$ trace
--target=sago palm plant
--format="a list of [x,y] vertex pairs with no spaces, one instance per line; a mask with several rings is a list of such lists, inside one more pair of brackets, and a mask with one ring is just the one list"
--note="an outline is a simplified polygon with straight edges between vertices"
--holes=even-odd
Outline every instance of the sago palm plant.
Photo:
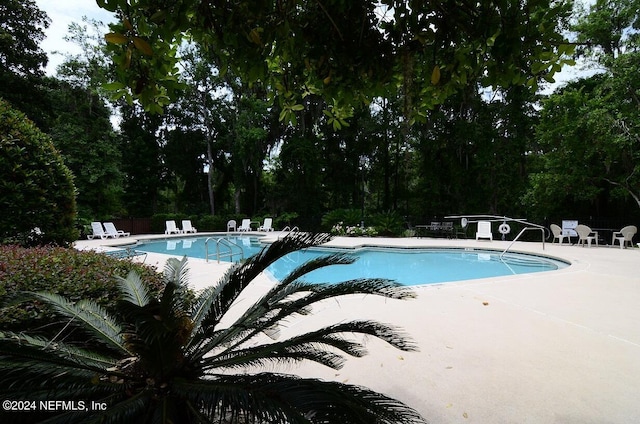
[[[354,339],[353,334],[375,336],[404,351],[416,350],[416,346],[394,327],[371,321],[341,322],[287,338],[277,336],[279,324],[309,313],[313,304],[330,298],[360,293],[403,299],[413,296],[412,292],[390,281],[377,279],[359,279],[336,284],[313,284],[303,281],[304,274],[329,265],[350,263],[353,259],[341,254],[330,255],[305,263],[244,310],[228,315],[232,305],[247,286],[274,261],[293,251],[326,242],[330,236],[298,234],[278,241],[245,262],[232,267],[218,284],[204,290],[194,298],[187,288],[187,261],[169,260],[165,269],[166,288],[157,298],[152,297],[141,279],[133,273],[120,280],[122,296],[115,311],[109,313],[90,301],[72,303],[57,295],[42,293],[32,295],[54,307],[68,322],[68,329],[50,339],[6,332],[0,336],[0,393],[3,400],[30,401],[39,412],[21,412],[13,414],[17,420],[57,422],[144,423],[422,423],[423,419],[416,411],[401,402],[363,387],[279,373],[251,372],[269,363],[284,363],[309,360],[337,369],[342,366],[345,354],[358,357],[366,353],[363,345]],[[63,337],[72,329],[85,332],[88,342],[82,346],[66,344]],[[46,405],[53,406],[54,411],[42,412]]]

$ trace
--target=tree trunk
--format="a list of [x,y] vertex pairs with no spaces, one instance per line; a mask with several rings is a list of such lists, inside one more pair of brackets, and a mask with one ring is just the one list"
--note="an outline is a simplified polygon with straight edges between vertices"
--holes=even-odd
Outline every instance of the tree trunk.
[[213,182],[213,173],[214,169],[210,137],[207,137],[207,152],[208,174],[207,181],[209,200],[210,208],[210,212],[213,217],[215,214],[215,204],[214,202],[215,198]]

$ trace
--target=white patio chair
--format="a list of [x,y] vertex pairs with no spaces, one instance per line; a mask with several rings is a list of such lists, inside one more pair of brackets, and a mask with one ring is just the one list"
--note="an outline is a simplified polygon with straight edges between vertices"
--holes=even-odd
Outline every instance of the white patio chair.
[[250,219],[243,219],[241,224],[239,228],[238,226],[238,231],[243,232],[247,232],[252,230],[251,226],[250,225]]
[[189,220],[182,220],[182,232],[185,233],[196,233],[197,231],[197,229],[193,227],[191,221]]
[[114,237],[114,238],[131,236],[129,232],[125,232],[122,230],[117,230],[115,226],[112,222],[105,222],[104,224],[105,232],[110,236]]
[[560,226],[551,223],[550,228],[554,238],[553,239],[552,244],[557,239],[559,242],[559,244],[563,244],[565,237],[570,244],[570,238],[569,234],[565,234]]
[[262,231],[266,232],[273,231],[275,230],[272,228],[272,218],[265,218],[264,221],[263,225],[258,228],[258,231]]
[[488,239],[492,241],[493,239],[491,226],[491,222],[489,221],[478,221],[478,226],[476,234],[476,240],[483,239]]
[[632,242],[634,236],[637,232],[637,227],[632,225],[623,228],[619,231],[613,233],[612,240],[612,245],[615,245],[618,241],[620,244],[620,249],[625,248],[628,242],[630,247],[633,247],[633,240]]
[[88,234],[87,237],[90,241],[91,240],[95,238],[105,239],[111,237],[116,237],[106,233],[103,227],[101,222],[91,222],[91,225],[93,234]]
[[591,228],[582,224],[580,224],[575,227],[575,230],[578,235],[578,244],[583,246],[586,241],[589,247],[591,247],[592,240],[593,242],[594,240],[597,247],[598,243],[598,233],[591,230]]
[[179,234],[183,232],[179,229],[178,229],[174,220],[167,220],[166,223],[166,227],[165,234]]
[[227,223],[227,232],[236,231],[237,231],[237,224],[235,220],[229,220]]

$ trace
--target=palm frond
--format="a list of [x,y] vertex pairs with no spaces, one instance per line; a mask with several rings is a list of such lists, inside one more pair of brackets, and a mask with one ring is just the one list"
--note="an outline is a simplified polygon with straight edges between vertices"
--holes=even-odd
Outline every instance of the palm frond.
[[226,411],[233,410],[238,414],[242,414],[259,422],[268,422],[272,424],[346,423],[355,424],[422,424],[427,423],[419,413],[401,402],[363,387],[279,374],[263,373],[252,375],[219,375],[198,382],[176,381],[173,388],[176,392],[183,393],[193,402],[203,405],[203,409],[213,418]]
[[257,334],[273,327],[297,314],[304,314],[317,302],[342,296],[357,294],[373,294],[395,299],[404,299],[416,297],[414,293],[409,289],[390,280],[382,279],[358,279],[335,284],[309,284],[297,281],[286,286],[280,294],[276,289],[269,292],[275,299],[264,297],[253,305],[228,328],[217,332],[208,341],[204,348],[209,350],[221,345],[227,345],[230,350],[244,343]]
[[230,280],[230,277],[242,264],[234,264],[224,275],[218,283],[202,291],[197,297],[191,311],[191,319],[194,324],[194,328],[198,329],[202,332],[208,332],[211,324],[215,322],[212,317],[218,316],[219,311],[212,311],[212,308],[221,308],[220,301],[221,293],[224,288],[226,283]]
[[280,289],[287,286],[290,283],[313,271],[329,266],[338,265],[347,265],[353,263],[358,259],[347,253],[335,253],[337,254],[326,255],[311,259],[296,268],[287,275],[278,286]]
[[367,354],[365,347],[362,343],[348,339],[347,335],[361,335],[372,336],[384,341],[403,351],[418,351],[417,346],[398,328],[373,321],[353,321],[329,326],[276,342],[272,342],[244,348],[228,349],[221,352],[213,352],[201,362],[203,369],[210,370],[220,367],[228,367],[237,368],[243,366],[253,366],[270,362],[296,362],[304,359],[313,361],[335,369],[341,368],[345,358],[332,352],[329,348],[336,349],[346,354],[356,357],[361,357]]
[[122,353],[129,353],[124,346],[121,333],[122,329],[114,318],[113,318],[101,307],[93,301],[83,300],[75,304],[61,296],[53,293],[40,292],[32,294],[37,298],[53,307],[54,310],[63,315],[73,319],[72,323],[92,335],[98,340],[102,342],[108,347]]
[[175,365],[175,361],[182,356],[182,348],[188,337],[191,329],[190,322],[186,316],[181,316],[171,309],[166,310],[162,303],[153,299],[148,305],[138,306],[128,302],[121,302],[117,305],[126,323],[124,327],[124,334],[126,338],[126,344],[129,350],[144,360],[148,372],[152,374],[161,373]]
[[126,278],[115,276],[119,284],[119,288],[124,300],[128,301],[136,305],[141,306],[146,305],[149,301],[151,297],[147,286],[142,279],[142,277],[136,272],[132,270],[128,274]]
[[106,365],[114,365],[115,361],[110,363],[103,359],[97,360],[97,355],[89,354],[84,351],[80,356],[78,349],[64,345],[50,345],[44,348],[40,345],[42,341],[32,344],[26,337],[19,340],[11,339],[0,339],[0,393],[13,396],[19,393],[31,394],[46,388],[53,389],[57,392],[63,391],[67,392],[80,388],[93,390],[97,388],[95,382],[96,376],[105,375]]
[[[201,292],[194,303],[191,313],[191,319],[194,326],[194,330],[186,347],[187,355],[192,358],[198,358],[204,356],[213,348],[223,343],[219,337],[223,334],[228,334],[215,329],[217,317],[224,315],[222,311],[221,297],[226,285],[229,284],[231,275],[236,272],[236,269],[241,267],[241,264],[235,264],[229,269],[217,285],[208,288]],[[247,331],[245,329],[235,328],[241,332]]]
[[185,256],[180,260],[173,258],[168,259],[165,265],[164,272],[164,277],[166,284],[165,289],[161,298],[161,302],[167,311],[171,309],[175,311],[179,310],[183,311],[187,309],[188,280],[189,270],[187,257]]
[[[344,253],[322,256],[308,261],[294,270],[281,282],[274,287],[242,315],[228,331],[216,332],[216,337],[209,338],[207,345],[209,346],[232,343],[233,339],[241,338],[240,334],[249,334],[245,329],[254,328],[256,333],[261,331],[271,337],[275,332],[276,325],[270,324],[259,326],[254,325],[258,321],[266,322],[265,318],[272,310],[277,309],[274,305],[291,295],[313,288],[314,286],[298,282],[298,278],[310,272],[327,266],[353,263],[355,259]],[[215,302],[214,296],[221,292],[223,284],[219,284],[215,289],[208,292],[210,306]],[[310,312],[310,307],[300,307],[297,313],[306,314]],[[232,276],[230,272],[223,281],[228,282]],[[201,347],[205,341],[202,337],[197,341]],[[205,328],[201,329],[204,334],[211,333]],[[315,242],[317,238],[310,238]],[[320,240],[325,241],[324,236]]]
[[187,258],[186,256],[179,260],[176,258],[170,258],[166,261],[163,274],[167,282],[172,282],[177,285],[180,285],[186,282],[189,270],[187,266]]
[[372,295],[401,300],[415,298],[415,293],[408,288],[400,285],[391,280],[383,279],[356,279],[334,284],[313,284],[298,281],[294,284],[290,284],[282,293],[277,293],[277,301],[269,303],[271,309],[280,311],[265,325],[273,325],[296,314],[304,315],[313,305],[324,300],[337,298],[350,295]]
[[144,392],[133,396],[119,396],[114,399],[108,397],[96,399],[97,401],[106,403],[109,406],[103,411],[92,411],[88,414],[86,411],[76,412],[72,411],[56,415],[41,422],[41,424],[60,424],[77,423],[90,424],[94,423],[99,424],[117,424],[121,423],[134,422],[143,418],[144,412],[148,409],[149,399],[152,395]]
[[[69,358],[79,365],[84,365],[93,370],[98,369],[102,367],[106,368],[112,366],[116,361],[114,358],[105,356],[101,354],[74,346],[69,344],[59,342],[41,337],[32,336],[22,333],[4,332],[0,338],[0,343],[9,342],[9,346],[3,345],[7,352],[12,351],[10,344],[12,343],[29,346],[44,352],[48,350],[52,353],[64,358]],[[0,355],[2,354],[2,350],[0,350]]]
[[341,369],[345,362],[344,356],[330,351],[320,346],[312,344],[298,344],[294,346],[284,347],[280,345],[276,346],[266,344],[258,346],[230,351],[226,351],[222,354],[208,357],[203,361],[202,366],[206,373],[217,372],[221,372],[226,369],[241,370],[245,370],[251,367],[264,367],[268,366],[298,363],[304,361],[314,362],[336,370]]
[[232,272],[226,275],[216,303],[218,306],[211,309],[209,315],[204,321],[210,326],[215,326],[244,289],[262,272],[269,266],[277,260],[290,253],[298,250],[325,243],[331,240],[331,236],[327,234],[293,233],[272,243],[269,247],[263,249],[257,254],[251,257],[239,267],[234,268]]

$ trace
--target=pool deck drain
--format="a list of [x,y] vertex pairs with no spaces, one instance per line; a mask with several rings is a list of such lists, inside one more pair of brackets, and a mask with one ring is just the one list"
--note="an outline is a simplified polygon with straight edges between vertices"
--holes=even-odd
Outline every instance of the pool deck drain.
[[[369,354],[363,358],[350,358],[342,369],[337,371],[313,364],[274,370],[362,385],[397,398],[414,407],[431,423],[580,423],[640,423],[640,319],[640,249],[624,249],[603,246],[589,248],[552,244],[518,242],[511,249],[515,251],[550,256],[570,261],[573,265],[557,271],[412,287],[419,296],[414,300],[402,301],[357,296],[318,305],[311,316],[301,318],[282,330],[282,338],[338,321],[370,318],[402,327],[419,346],[420,352],[402,352],[376,340],[368,341]],[[332,246],[351,247],[370,245],[405,247],[453,247],[503,250],[509,242],[464,240],[388,238],[339,238],[330,242]],[[195,289],[203,288],[217,281],[230,265],[190,258],[190,281]],[[238,303],[249,304],[273,283],[262,275]],[[79,249],[101,249],[115,240],[83,240],[76,243]],[[145,263],[162,268],[168,255],[149,253]],[[139,235],[115,241],[129,243]],[[281,236],[278,232],[267,234],[268,239]]]

